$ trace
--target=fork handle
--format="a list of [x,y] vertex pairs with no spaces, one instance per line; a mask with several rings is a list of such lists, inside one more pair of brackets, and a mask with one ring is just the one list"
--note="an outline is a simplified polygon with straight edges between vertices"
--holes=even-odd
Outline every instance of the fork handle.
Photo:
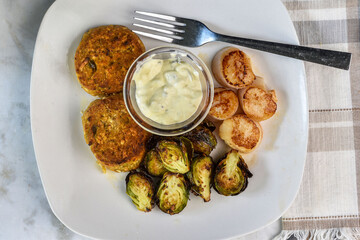
[[280,55],[311,62],[342,69],[347,70],[349,69],[351,58],[351,53],[321,49],[288,44],[278,43],[267,41],[258,40],[229,36],[220,34],[216,34],[215,39],[219,41],[230,43],[258,50]]

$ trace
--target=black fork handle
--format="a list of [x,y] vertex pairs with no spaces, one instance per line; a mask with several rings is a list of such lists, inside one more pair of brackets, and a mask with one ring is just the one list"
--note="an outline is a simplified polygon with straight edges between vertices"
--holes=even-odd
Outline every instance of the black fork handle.
[[280,55],[293,58],[324,65],[341,69],[348,70],[350,65],[351,57],[351,53],[345,52],[336,51],[314,48],[306,47],[295,45],[279,43],[257,40],[228,36],[220,34],[216,34],[215,40],[234,44],[258,50]]

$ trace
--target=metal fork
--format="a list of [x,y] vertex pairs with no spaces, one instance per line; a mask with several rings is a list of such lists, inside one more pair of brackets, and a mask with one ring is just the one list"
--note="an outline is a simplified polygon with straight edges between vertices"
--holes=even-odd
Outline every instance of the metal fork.
[[213,32],[206,25],[199,21],[191,19],[141,11],[136,11],[134,12],[142,17],[134,17],[134,21],[143,23],[133,23],[133,25],[151,31],[147,32],[132,30],[137,34],[152,38],[166,42],[189,47],[197,47],[212,41],[220,41],[238,45],[258,50],[293,58],[320,64],[341,69],[348,70],[350,65],[351,57],[351,53],[328,50],[274,42],[251,39],[229,36]]

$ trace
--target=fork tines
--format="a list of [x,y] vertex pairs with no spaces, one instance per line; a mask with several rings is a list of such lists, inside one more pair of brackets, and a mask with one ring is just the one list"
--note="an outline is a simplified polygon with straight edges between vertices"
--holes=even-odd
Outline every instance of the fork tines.
[[140,17],[134,17],[135,22],[141,22],[139,23],[134,23],[132,25],[149,31],[143,32],[145,31],[132,30],[137,34],[152,38],[170,43],[174,42],[174,40],[180,40],[184,38],[180,34],[185,32],[181,27],[187,24],[180,21],[185,19],[172,16],[154,13],[142,11],[135,11],[135,14],[142,16]]

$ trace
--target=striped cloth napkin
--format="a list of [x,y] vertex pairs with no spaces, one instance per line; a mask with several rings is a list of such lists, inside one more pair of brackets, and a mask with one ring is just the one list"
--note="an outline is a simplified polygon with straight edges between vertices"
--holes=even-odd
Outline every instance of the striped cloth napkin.
[[275,239],[326,239],[360,239],[360,219],[359,215],[360,205],[360,56],[359,33],[359,0],[283,0],[283,4],[287,7],[302,45],[351,52],[352,60],[350,71],[339,70],[305,62],[307,80],[309,107],[309,139],[307,160],[301,187],[294,203],[283,216],[282,221],[283,231]]

